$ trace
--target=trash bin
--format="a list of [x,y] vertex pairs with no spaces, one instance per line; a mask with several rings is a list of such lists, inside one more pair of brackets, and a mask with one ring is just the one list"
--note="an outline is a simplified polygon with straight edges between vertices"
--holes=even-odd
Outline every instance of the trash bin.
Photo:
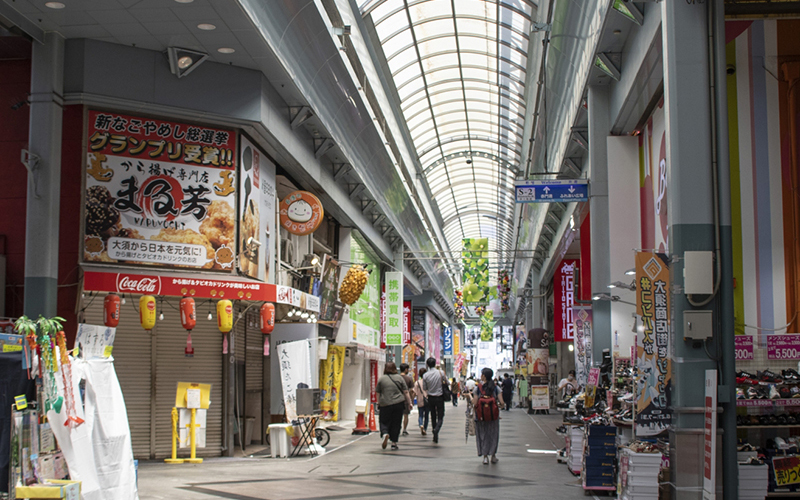
[[256,417],[245,417],[245,423],[244,430],[245,428],[243,445],[248,446],[251,444],[252,440]]

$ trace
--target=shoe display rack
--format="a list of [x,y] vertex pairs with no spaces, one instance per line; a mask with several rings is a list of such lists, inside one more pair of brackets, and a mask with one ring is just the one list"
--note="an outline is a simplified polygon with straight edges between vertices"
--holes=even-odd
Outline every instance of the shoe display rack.
[[659,474],[661,466],[662,454],[657,452],[636,452],[627,447],[620,449],[618,485],[619,496],[620,500],[657,500],[659,496]]
[[776,498],[791,495],[800,495],[800,478],[787,481],[782,471],[787,462],[796,462],[800,457],[800,374],[798,370],[798,360],[781,360],[769,359],[767,348],[755,336],[751,359],[737,360],[736,394],[737,402],[737,436],[741,446],[764,459],[752,458],[739,461],[739,498]]

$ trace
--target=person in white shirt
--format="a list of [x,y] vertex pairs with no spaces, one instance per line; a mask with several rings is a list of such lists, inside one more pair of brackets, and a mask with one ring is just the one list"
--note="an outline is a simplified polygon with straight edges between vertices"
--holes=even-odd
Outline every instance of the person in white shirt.
[[567,377],[562,379],[559,383],[558,388],[562,393],[562,398],[564,398],[574,395],[578,388],[578,383],[575,377],[575,370],[570,370]]

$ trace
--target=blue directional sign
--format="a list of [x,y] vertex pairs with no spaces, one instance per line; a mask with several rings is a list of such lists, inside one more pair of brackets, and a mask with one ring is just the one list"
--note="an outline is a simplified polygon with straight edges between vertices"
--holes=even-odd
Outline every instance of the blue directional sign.
[[588,180],[584,179],[576,179],[572,180],[531,180],[517,181],[515,192],[515,198],[517,203],[539,203],[560,202],[564,203],[573,202],[584,202],[589,200]]

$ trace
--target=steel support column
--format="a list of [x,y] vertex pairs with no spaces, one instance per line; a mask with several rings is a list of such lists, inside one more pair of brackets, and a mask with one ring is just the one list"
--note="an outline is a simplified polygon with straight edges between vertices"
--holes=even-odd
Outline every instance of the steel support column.
[[[669,250],[672,260],[672,397],[673,421],[670,433],[670,455],[673,499],[702,499],[703,471],[703,414],[695,409],[704,407],[704,370],[718,368],[707,353],[717,353],[721,319],[718,296],[707,305],[693,306],[684,292],[684,255],[686,251],[715,251],[715,185],[713,177],[714,145],[710,60],[709,49],[710,39],[707,4],[681,2],[662,2],[662,30],[664,51],[667,184],[669,227]],[[684,341],[683,312],[695,309],[713,309],[715,338],[710,341]],[[737,498],[736,489],[725,492],[727,498]],[[694,297],[696,303],[704,297]],[[722,489],[719,480],[717,491]]]
[[[607,139],[610,131],[608,87],[590,86],[588,90],[588,100],[590,173],[589,177],[591,186],[590,208],[591,240],[591,279],[592,293],[607,293],[607,285],[611,282],[610,271],[610,252]],[[599,300],[593,302],[592,365],[598,365],[602,359],[602,350],[611,348],[612,341],[611,312],[611,302]]]
[[29,150],[31,154],[25,166],[29,169],[26,208],[24,314],[35,319],[40,315],[48,317],[55,316],[57,311],[57,287],[58,275],[61,154],[63,103],[63,79],[64,39],[59,33],[51,32],[45,34],[43,43],[33,42],[32,57],[29,133]]

